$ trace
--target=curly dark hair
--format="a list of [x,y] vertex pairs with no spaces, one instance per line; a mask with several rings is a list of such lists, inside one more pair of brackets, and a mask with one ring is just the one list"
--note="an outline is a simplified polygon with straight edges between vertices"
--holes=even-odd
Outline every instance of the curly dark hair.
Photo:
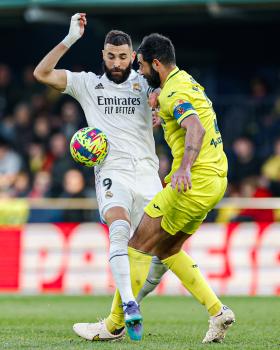
[[173,45],[170,39],[164,36],[157,33],[153,33],[143,38],[142,42],[139,47],[137,51],[138,53],[142,54],[144,62],[145,61],[151,64],[154,59],[158,59],[161,63],[167,65],[172,64],[176,64],[175,50]]

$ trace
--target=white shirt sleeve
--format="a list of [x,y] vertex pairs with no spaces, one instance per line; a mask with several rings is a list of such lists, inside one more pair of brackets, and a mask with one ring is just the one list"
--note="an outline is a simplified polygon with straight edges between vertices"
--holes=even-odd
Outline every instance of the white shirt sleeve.
[[66,89],[61,93],[67,94],[71,96],[77,100],[80,101],[85,94],[88,89],[90,84],[96,82],[94,81],[98,78],[97,77],[94,73],[90,72],[89,73],[82,71],[84,72],[72,72],[68,70],[66,70],[67,80]]

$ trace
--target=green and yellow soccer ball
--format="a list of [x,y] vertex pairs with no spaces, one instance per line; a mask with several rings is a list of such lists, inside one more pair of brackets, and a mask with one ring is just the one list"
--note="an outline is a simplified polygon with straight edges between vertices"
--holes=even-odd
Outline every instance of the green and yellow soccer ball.
[[77,131],[73,136],[70,143],[70,151],[72,156],[75,161],[85,166],[90,167],[101,164],[104,160],[108,154],[109,146],[107,138],[105,134],[100,130],[96,128],[92,127],[86,127]]

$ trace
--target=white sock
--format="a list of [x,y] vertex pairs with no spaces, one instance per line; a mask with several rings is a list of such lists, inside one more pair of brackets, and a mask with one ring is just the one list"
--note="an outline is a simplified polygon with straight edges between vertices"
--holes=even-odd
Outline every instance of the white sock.
[[155,256],[153,256],[148,276],[146,280],[144,285],[140,291],[137,297],[137,303],[140,303],[145,296],[153,291],[160,282],[162,277],[167,270],[169,270],[167,266],[163,264],[159,258]]
[[136,301],[132,291],[130,275],[130,268],[128,254],[128,243],[130,236],[130,225],[127,221],[123,220],[116,220],[111,224],[109,228],[110,240],[110,257],[109,259],[112,272],[116,285],[120,293],[121,298],[123,303],[127,303],[130,301]]

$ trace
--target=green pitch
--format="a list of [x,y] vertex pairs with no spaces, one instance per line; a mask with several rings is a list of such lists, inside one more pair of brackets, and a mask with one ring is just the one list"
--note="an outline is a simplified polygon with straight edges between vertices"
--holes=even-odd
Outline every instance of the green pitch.
[[128,339],[114,343],[102,342],[94,343],[86,341],[76,336],[72,331],[72,323],[94,321],[99,317],[104,317],[108,312],[111,301],[111,297],[96,297],[80,296],[76,297],[64,296],[6,296],[0,296],[0,350],[7,350],[80,350],[84,349],[145,350],[170,350],[225,349],[229,350],[262,349],[280,349],[280,298],[266,297],[252,298],[240,297],[222,298],[223,302],[232,307],[236,314],[237,323],[229,331],[224,344],[216,344],[204,345],[200,343],[208,327],[207,315],[204,309],[190,297],[151,297],[144,301],[142,307],[145,331],[144,339],[138,343],[132,342]]

